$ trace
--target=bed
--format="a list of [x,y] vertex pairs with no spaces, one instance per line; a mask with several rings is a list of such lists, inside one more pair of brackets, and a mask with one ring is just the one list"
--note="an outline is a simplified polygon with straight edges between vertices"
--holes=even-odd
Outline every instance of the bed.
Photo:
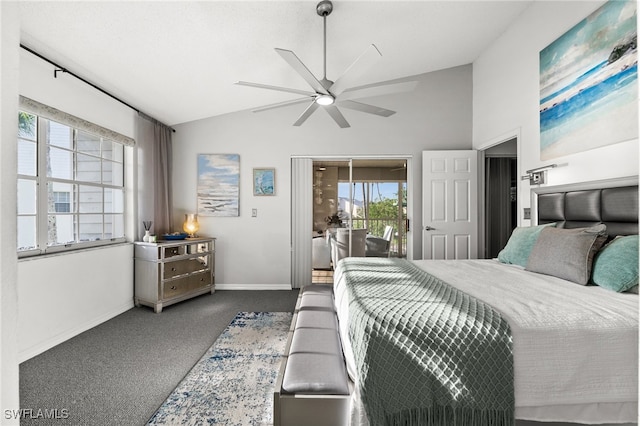
[[[436,401],[430,390],[417,381],[458,369],[440,383],[455,405],[459,403],[452,391],[470,376],[460,368],[460,353],[455,356],[415,346],[416,328],[431,328],[443,321],[415,322],[414,318],[423,315],[424,304],[422,285],[404,276],[441,282],[458,296],[446,296],[457,300],[464,296],[463,306],[477,302],[472,311],[491,310],[494,324],[506,323],[507,335],[501,335],[502,345],[510,351],[491,372],[482,386],[493,386],[491,381],[512,380],[505,388],[512,393],[513,417],[519,421],[564,422],[588,424],[613,424],[636,423],[638,416],[638,300],[637,289],[638,179],[632,178],[532,189],[533,226],[516,230],[498,259],[456,261],[442,260],[344,259],[335,271],[334,292],[339,328],[348,373],[355,385],[351,405],[351,424],[358,425],[382,423],[379,411],[420,400],[415,393],[426,392],[426,400]],[[413,408],[392,421],[407,424],[424,424],[419,411]],[[363,383],[376,370],[396,371],[387,375],[374,387]],[[482,410],[477,410],[457,424],[480,424],[496,421],[475,419]],[[381,326],[398,333],[389,338],[378,334]],[[481,325],[472,334],[478,335],[495,333]],[[433,342],[439,337],[425,334],[421,341]],[[410,331],[399,330],[404,316]],[[414,367],[417,373],[397,379]],[[457,312],[455,320],[469,315]],[[425,416],[435,417],[440,416],[430,411]],[[502,424],[510,424],[510,416]],[[481,353],[492,350],[482,347]],[[378,420],[369,422],[370,415]],[[381,310],[385,316],[377,319]]]

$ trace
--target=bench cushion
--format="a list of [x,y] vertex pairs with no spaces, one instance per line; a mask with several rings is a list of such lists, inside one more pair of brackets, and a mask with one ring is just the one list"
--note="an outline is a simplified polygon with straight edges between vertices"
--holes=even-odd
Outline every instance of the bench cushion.
[[331,286],[310,285],[303,290],[296,322],[282,384],[283,392],[293,394],[308,394],[349,395],[347,380],[347,376],[338,329],[338,325],[333,302],[333,294]]
[[332,310],[319,309],[317,310],[309,308],[310,309],[302,309],[299,311],[295,329],[307,328],[318,329],[325,329],[336,330],[338,325],[337,321],[337,317],[334,311]]
[[287,393],[310,394],[325,394],[348,395],[348,390],[345,365],[338,336],[335,330],[327,329],[309,329],[303,328],[295,330],[283,380],[282,389]]

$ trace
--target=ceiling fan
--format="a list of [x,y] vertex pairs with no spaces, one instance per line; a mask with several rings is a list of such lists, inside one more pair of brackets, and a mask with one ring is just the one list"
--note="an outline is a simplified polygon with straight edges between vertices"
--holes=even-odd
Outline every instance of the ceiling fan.
[[394,168],[390,169],[390,172],[401,171],[405,171],[406,173],[407,165],[406,160],[402,165],[402,167]]
[[395,111],[355,101],[354,99],[410,91],[414,89],[418,82],[383,83],[357,87],[351,87],[362,74],[380,59],[382,55],[373,43],[335,82],[326,78],[326,19],[333,9],[333,3],[329,0],[323,0],[318,3],[316,7],[317,14],[323,18],[324,28],[324,74],[322,79],[318,80],[297,56],[290,50],[275,48],[276,52],[311,86],[314,92],[290,88],[240,81],[234,84],[305,95],[305,97],[267,105],[254,109],[254,113],[301,103],[311,103],[292,125],[300,126],[320,107],[326,111],[341,128],[351,127],[337,106],[385,117],[393,115]]

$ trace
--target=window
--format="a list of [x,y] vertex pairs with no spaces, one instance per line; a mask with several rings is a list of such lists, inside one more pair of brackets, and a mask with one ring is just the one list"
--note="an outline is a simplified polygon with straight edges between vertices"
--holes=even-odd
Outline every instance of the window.
[[62,192],[58,191],[53,193],[54,201],[54,211],[57,213],[71,213],[70,206],[70,192]]
[[124,179],[124,145],[120,143],[59,122],[20,110],[19,115],[18,148],[18,211],[17,248],[20,255],[32,255],[124,241],[125,214],[124,207],[125,196]]

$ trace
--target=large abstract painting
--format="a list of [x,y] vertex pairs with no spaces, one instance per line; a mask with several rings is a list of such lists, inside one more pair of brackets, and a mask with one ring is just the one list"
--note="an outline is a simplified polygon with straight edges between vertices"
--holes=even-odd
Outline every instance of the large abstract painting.
[[197,204],[198,214],[204,216],[239,216],[239,188],[240,162],[238,154],[199,154],[197,168]]
[[637,38],[636,1],[610,0],[540,52],[540,129],[541,161],[638,138]]

